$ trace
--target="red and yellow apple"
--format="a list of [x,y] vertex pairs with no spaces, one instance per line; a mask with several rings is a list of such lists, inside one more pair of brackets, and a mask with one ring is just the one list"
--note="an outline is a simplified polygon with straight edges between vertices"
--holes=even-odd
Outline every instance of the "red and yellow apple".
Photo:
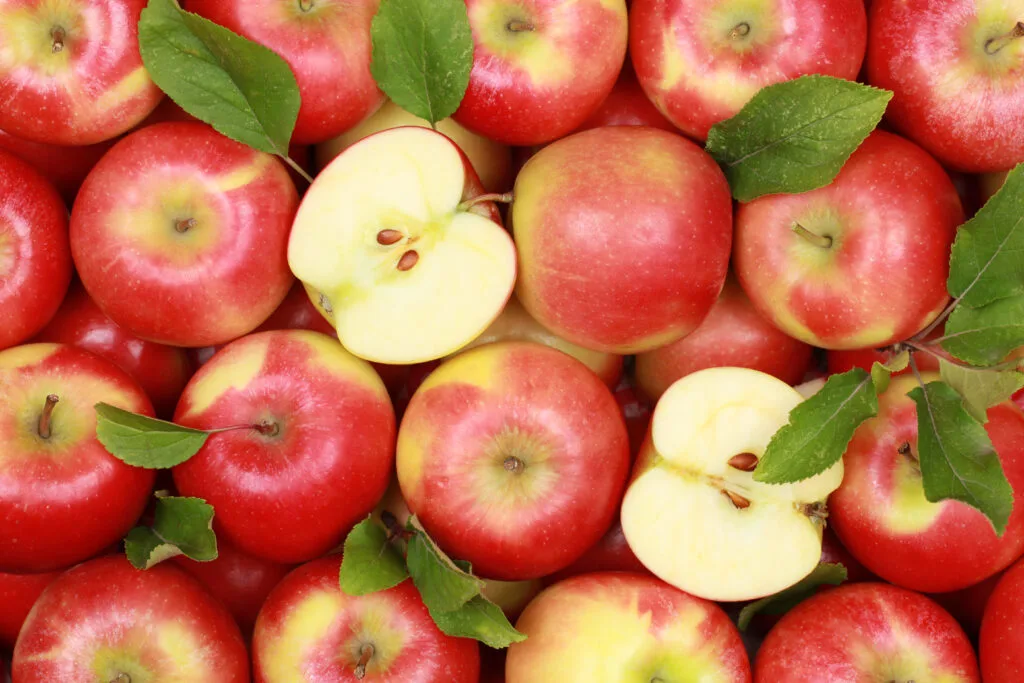
[[84,179],[99,160],[113,144],[114,140],[106,141],[98,144],[71,147],[42,142],[36,142],[22,139],[0,129],[0,148],[12,153],[30,164],[52,183],[66,203],[70,207]]
[[1024,679],[1024,559],[1013,565],[1001,578],[988,598],[982,619],[979,641],[979,649],[981,669],[985,683],[1016,683]]
[[32,607],[45,588],[57,578],[62,572],[53,572],[26,574],[0,573],[0,633],[0,648],[6,651],[12,650],[22,626]]

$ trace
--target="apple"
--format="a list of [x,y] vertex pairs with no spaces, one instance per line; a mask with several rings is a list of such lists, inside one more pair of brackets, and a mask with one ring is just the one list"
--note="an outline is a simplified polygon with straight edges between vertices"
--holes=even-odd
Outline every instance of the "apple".
[[999,580],[986,603],[982,620],[979,641],[981,668],[985,683],[1018,683],[1024,676],[1024,629],[1021,624],[1024,613],[1024,561],[1018,561]]
[[1024,160],[1024,138],[1015,132],[1024,127],[1024,83],[1021,78],[1024,55],[1024,9],[1017,1],[993,0],[879,0],[872,4],[867,59],[867,82],[894,92],[885,117],[897,130],[915,141],[952,169],[974,173],[1007,170]]
[[18,573],[45,572],[63,568],[87,559],[120,539],[135,524],[150,497],[155,479],[154,471],[128,466],[107,452],[96,438],[95,403],[105,402],[126,410],[152,416],[152,407],[144,392],[128,374],[108,361],[86,351],[60,344],[29,344],[0,352],[0,449],[4,463],[0,495],[0,571]]
[[823,532],[822,541],[822,551],[820,559],[820,563],[842,564],[847,571],[847,582],[878,581],[877,577],[861,564],[842,544],[831,527],[826,527]]
[[552,680],[560,683],[712,681],[726,683],[750,683],[750,665],[739,633],[721,607],[681,591],[653,577],[615,572],[589,574],[564,580],[546,589],[530,603],[515,625],[528,638],[509,647],[505,673],[506,683],[533,683]]
[[[468,130],[450,118],[437,122],[436,130],[451,139],[469,159],[483,186],[488,192],[504,192],[511,189],[513,180],[511,151],[504,145]],[[429,128],[431,123],[410,113],[388,100],[369,118],[341,135],[315,147],[316,168],[322,169],[343,151],[357,142],[375,133],[399,127],[413,126]]]
[[768,634],[759,651],[755,663],[755,680],[774,683],[802,683],[827,679],[830,683],[891,682],[981,683],[977,662],[969,640],[952,616],[928,598],[908,590],[882,583],[855,583],[820,592],[790,610]]
[[[887,350],[873,349],[868,349],[833,350],[827,351],[827,366],[829,374],[839,374],[847,372],[856,367],[870,371],[875,362],[888,363],[894,355]],[[919,369],[924,372],[938,372],[940,365],[936,357],[926,353],[915,353],[915,361]],[[892,374],[897,375],[907,374],[911,372],[909,367]],[[930,337],[937,337],[942,335],[931,334]]]
[[[947,592],[969,587],[1005,568],[1024,553],[1024,505],[1015,505],[1004,534],[998,537],[986,517],[976,509],[954,499],[933,503],[926,500],[917,452],[917,405],[905,394],[918,384],[913,376],[894,377],[886,392],[879,397],[879,414],[858,427],[844,455],[846,474],[841,487],[830,497],[830,523],[845,547],[868,569],[888,582],[922,592]],[[1001,460],[1006,477],[1015,491],[1024,491],[1024,414],[1009,401],[990,409],[985,427]],[[936,374],[925,373],[925,382],[939,379]]]
[[795,389],[771,375],[745,368],[710,368],[693,373],[675,382],[662,396],[654,410],[650,433],[637,461],[621,507],[622,528],[629,546],[649,571],[678,588],[699,597],[719,601],[750,600],[774,594],[798,582],[817,566],[822,550],[822,530],[827,514],[825,500],[844,479],[841,460],[824,472],[794,484],[766,484],[753,481],[752,472],[773,435],[788,422],[790,411],[804,399]]
[[682,136],[647,127],[609,126],[574,134],[542,149],[526,163],[516,180],[515,199],[511,211],[520,269],[517,293],[524,307],[540,324],[562,338],[587,348],[618,354],[638,353],[663,346],[692,333],[708,313],[722,289],[727,272],[732,235],[732,201],[723,172],[708,154]]
[[354,144],[323,169],[305,195],[293,224],[287,258],[295,275],[307,285],[312,299],[330,316],[343,345],[356,356],[381,363],[408,364],[445,357],[476,338],[497,318],[512,292],[516,274],[515,248],[492,202],[479,200],[485,194],[467,158],[449,138],[432,130],[416,127],[401,127],[374,134]]
[[647,397],[655,401],[677,380],[696,371],[713,367],[746,367],[770,374],[791,385],[801,383],[812,360],[813,348],[783,333],[758,313],[734,278],[730,277],[708,315],[695,331],[674,343],[637,355],[636,372],[638,385]]
[[177,568],[165,562],[145,571],[135,570],[124,556],[112,556],[92,560],[69,570],[47,587],[29,614],[15,647],[12,668],[14,681],[73,681],[85,683],[129,683],[153,681],[187,681],[191,683],[244,683],[250,680],[247,651],[240,633],[226,609],[196,581]]
[[612,392],[581,362],[555,349],[533,343],[509,341],[485,345],[460,354],[430,373],[410,401],[398,433],[396,464],[401,491],[409,507],[435,541],[452,556],[470,562],[481,577],[510,581],[539,578],[568,566],[600,538],[611,525],[628,474],[629,460],[628,436]]
[[645,398],[641,397],[634,378],[628,374],[624,374],[614,393],[617,402],[624,418],[629,436],[631,463],[635,460],[640,451],[649,427],[653,407]]
[[[0,633],[0,649],[10,651],[14,646],[22,626],[32,607],[44,589],[59,576],[61,572],[51,572],[31,574],[0,573]],[[0,681],[4,681],[1,674]]]
[[68,215],[63,202],[51,184],[35,169],[26,162],[8,152],[0,151],[0,350],[24,342],[40,330],[55,314],[68,288],[72,273],[72,262],[68,236]]
[[59,145],[87,145],[102,142],[127,131],[141,121],[157,106],[163,94],[151,80],[142,62],[138,42],[137,23],[147,0],[21,0],[4,4],[0,11],[0,76],[0,129],[27,140]]
[[867,23],[863,0],[635,0],[630,11],[630,53],[641,86],[660,111],[681,130],[695,139],[705,140],[712,125],[736,114],[762,87],[808,74],[823,74],[855,81],[864,58],[867,39]]
[[485,597],[499,606],[510,621],[514,622],[533,598],[540,592],[544,585],[542,579],[536,579],[521,581],[501,581],[489,579],[485,581],[481,592]]
[[612,90],[625,58],[628,39],[627,12],[624,0],[466,0],[474,45],[474,58],[467,91],[452,119],[471,130],[503,144],[525,146],[540,144],[561,138],[579,127],[600,105]]
[[598,572],[629,572],[653,576],[637,558],[627,543],[620,520],[616,518],[606,533],[580,557],[569,566],[544,578],[545,584],[551,584],[575,576]]
[[912,143],[888,132],[874,131],[853,154],[833,182],[825,187],[805,193],[767,195],[740,206],[737,213],[733,264],[741,285],[758,311],[786,334],[812,345],[828,349],[879,348],[908,338],[932,322],[946,306],[950,251],[956,230],[965,217],[956,191],[946,172],[931,156]]
[[671,132],[679,132],[677,128],[657,109],[641,88],[628,55],[613,89],[597,109],[577,130],[585,130],[602,126],[621,125],[647,126],[661,129]]
[[436,627],[412,582],[408,580],[387,590],[357,597],[349,596],[341,591],[338,580],[341,558],[335,555],[316,560],[296,568],[271,592],[257,619],[252,645],[255,683],[281,683],[295,681],[384,683],[390,681],[425,683],[477,683],[480,667],[478,643],[470,639],[447,636]]
[[89,172],[112,145],[113,140],[91,145],[69,147],[42,142],[37,142],[21,139],[0,129],[0,148],[14,154],[30,164],[54,185],[67,205],[71,206],[79,188]]
[[934,600],[954,617],[972,640],[977,642],[987,603],[1005,572],[999,572],[967,588],[945,593],[933,593],[928,596]]
[[84,182],[73,209],[70,228],[72,256],[86,290],[105,314],[132,334],[146,340],[170,345],[198,347],[228,342],[253,330],[282,302],[293,282],[285,255],[290,226],[298,203],[297,193],[283,165],[273,157],[226,138],[204,124],[177,122],[151,125],[123,138],[102,158]]
[[1008,173],[1006,170],[1001,172],[997,172],[985,174],[978,176],[979,190],[981,196],[979,201],[982,205],[990,199],[1004,184]]

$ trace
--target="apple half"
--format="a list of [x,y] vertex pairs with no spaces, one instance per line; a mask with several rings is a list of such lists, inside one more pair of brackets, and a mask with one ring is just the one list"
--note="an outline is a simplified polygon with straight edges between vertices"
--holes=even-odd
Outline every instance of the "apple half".
[[765,484],[753,481],[753,470],[775,432],[787,423],[789,413],[804,397],[782,381],[756,370],[729,367],[706,369],[687,376],[672,384],[656,405],[648,438],[640,455],[622,505],[621,522],[626,541],[641,563],[661,579],[695,596],[715,601],[737,601],[761,598],[789,587],[808,575],[819,562],[827,496],[839,487],[843,476],[842,461],[818,475],[794,484]]
[[293,273],[303,282],[313,301],[334,325],[341,343],[356,356],[380,363],[411,364],[445,357],[475,339],[498,317],[511,294],[516,278],[516,250],[492,202],[472,202],[485,193],[465,154],[449,138],[430,129],[402,127],[376,133],[349,147],[322,170],[306,193],[295,220],[289,242],[288,259]]

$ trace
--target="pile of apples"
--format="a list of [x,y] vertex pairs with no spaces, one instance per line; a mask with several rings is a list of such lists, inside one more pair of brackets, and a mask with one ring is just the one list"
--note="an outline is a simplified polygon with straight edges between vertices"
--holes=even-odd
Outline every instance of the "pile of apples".
[[[303,98],[289,154],[312,184],[278,158],[232,140],[165,99],[143,66],[136,27],[146,0],[0,0],[0,679],[21,683],[319,683],[349,681],[405,683],[1022,682],[1024,673],[1024,506],[1017,505],[1000,537],[980,512],[959,501],[927,501],[917,460],[913,376],[894,377],[875,416],[858,429],[841,463],[810,479],[780,486],[755,482],[751,474],[772,437],[824,377],[885,358],[881,350],[926,328],[946,308],[950,250],[958,228],[1024,159],[1024,0],[466,0],[475,48],[469,86],[457,112],[434,127],[387,100],[371,74],[371,23],[381,0],[183,0],[182,6],[277,52],[291,65]],[[807,74],[826,74],[894,91],[885,119],[826,188],[735,203],[723,170],[702,147],[711,126],[736,114],[762,87]],[[347,596],[338,583],[345,534],[369,516],[395,526],[414,516],[445,553],[468,564],[525,639],[502,652],[439,630],[411,579],[376,594]],[[154,524],[154,493],[201,498],[215,509],[216,559],[200,562],[172,550],[146,571],[129,565],[121,541],[134,526]],[[195,456],[168,470],[135,468],[114,457],[96,437],[98,403],[213,433]],[[1024,411],[1009,400],[989,410],[986,427],[1014,491],[1024,491]],[[808,597],[781,617],[760,614],[742,635],[735,623],[740,607],[794,587],[823,562],[844,565],[844,584],[807,587]]]

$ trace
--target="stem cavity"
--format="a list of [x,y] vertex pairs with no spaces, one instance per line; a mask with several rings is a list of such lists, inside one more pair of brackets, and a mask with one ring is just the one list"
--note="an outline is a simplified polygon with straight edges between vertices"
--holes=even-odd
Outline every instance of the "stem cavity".
[[55,394],[50,394],[45,398],[45,403],[37,423],[37,432],[39,437],[45,439],[49,439],[52,434],[51,421],[52,423],[52,415],[54,408],[59,401],[59,396]]
[[531,32],[537,29],[534,24],[528,21],[518,20],[513,19],[506,23],[505,28],[508,32],[512,33]]
[[67,36],[64,28],[60,26],[55,26],[50,30],[51,42],[51,50],[54,55],[62,52],[66,45],[66,40]]
[[505,471],[513,474],[517,474],[523,471],[526,466],[520,458],[513,456],[507,456],[503,462],[503,467]]
[[819,235],[810,231],[799,223],[794,223],[792,227],[793,232],[800,236],[814,246],[824,249],[828,249],[832,247],[833,241],[831,237]]
[[745,22],[741,22],[731,29],[728,35],[729,39],[734,40],[748,36],[751,31],[751,27],[749,23]]
[[268,420],[263,420],[258,423],[252,425],[252,429],[264,436],[275,437],[280,434],[280,426],[276,421]]
[[1000,36],[987,40],[984,45],[984,50],[987,55],[992,56],[996,54],[1016,40],[1024,36],[1024,21],[1018,21],[1015,25],[1009,32]]

